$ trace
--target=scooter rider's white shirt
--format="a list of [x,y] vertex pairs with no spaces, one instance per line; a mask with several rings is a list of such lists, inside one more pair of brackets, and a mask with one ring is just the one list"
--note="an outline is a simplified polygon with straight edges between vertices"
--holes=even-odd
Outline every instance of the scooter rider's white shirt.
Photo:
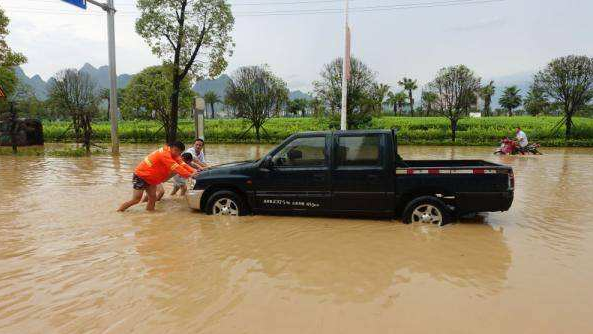
[[194,162],[196,160],[202,163],[206,163],[205,160],[205,156],[203,150],[202,150],[198,153],[196,153],[196,151],[194,147],[192,145],[192,147],[188,149],[183,153],[188,153],[192,154]]
[[519,146],[522,147],[526,147],[528,144],[528,139],[525,133],[521,130],[517,133],[516,137],[519,142]]

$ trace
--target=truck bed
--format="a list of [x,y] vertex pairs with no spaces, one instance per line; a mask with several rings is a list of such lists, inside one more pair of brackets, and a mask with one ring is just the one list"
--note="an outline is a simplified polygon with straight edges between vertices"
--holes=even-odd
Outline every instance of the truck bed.
[[397,163],[397,168],[461,168],[484,167],[505,167],[502,165],[490,162],[483,160],[402,160]]
[[400,160],[396,165],[396,183],[397,195],[396,202],[404,203],[409,202],[407,198],[417,196],[418,193],[437,194],[460,213],[496,211],[507,211],[512,202],[513,173],[510,167],[482,160]]

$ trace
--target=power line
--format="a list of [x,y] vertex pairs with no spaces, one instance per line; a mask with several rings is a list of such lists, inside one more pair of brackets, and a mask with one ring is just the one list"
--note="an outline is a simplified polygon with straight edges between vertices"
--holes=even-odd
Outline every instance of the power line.
[[[387,5],[377,6],[355,7],[350,8],[350,12],[384,12],[398,10],[439,7],[446,7],[492,3],[506,1],[504,0],[452,0],[450,1],[424,3],[418,3],[403,5]],[[245,12],[238,12],[235,16],[261,16],[284,15],[295,15],[318,14],[324,14],[343,13],[343,8],[329,8],[325,9],[307,9],[297,10],[275,11]]]
[[[345,0],[296,0],[291,1],[283,1],[261,2],[242,3],[238,3],[228,2],[232,6],[279,6],[288,5],[311,4],[316,4],[337,3],[341,3]],[[28,0],[28,2],[47,3],[55,3],[61,0]],[[129,7],[136,7],[136,4],[132,3],[118,3],[116,7],[122,7],[120,6]],[[364,1],[362,0],[349,0],[352,2]],[[393,0],[383,0],[386,1],[395,1]]]
[[[241,3],[237,3],[229,2],[230,5],[234,7],[237,6],[275,6],[290,5],[309,4],[313,4],[336,3],[343,2],[343,0],[302,0],[298,1],[289,1],[267,2]],[[45,3],[51,3],[55,4],[57,0],[28,0],[28,2]],[[118,3],[115,7],[136,7],[136,4],[132,3]],[[362,1],[360,0],[350,0],[353,1]]]
[[[501,2],[506,0],[452,0],[448,1],[428,2],[391,5],[384,5],[351,7],[350,11],[355,13],[374,12],[382,12],[413,9],[441,7],[448,7],[474,5]],[[343,12],[343,8],[322,8],[318,9],[303,9],[285,10],[263,11],[257,11],[237,12],[233,15],[236,17],[270,16],[278,16],[287,15],[294,16],[320,14],[335,14]],[[37,14],[66,15],[75,15],[98,16],[103,14],[99,12],[89,12],[79,13],[67,11],[56,11],[47,9],[35,8],[28,9],[24,8],[13,8],[9,7],[13,12]],[[119,16],[136,16],[140,14],[139,12],[123,11],[118,11]]]

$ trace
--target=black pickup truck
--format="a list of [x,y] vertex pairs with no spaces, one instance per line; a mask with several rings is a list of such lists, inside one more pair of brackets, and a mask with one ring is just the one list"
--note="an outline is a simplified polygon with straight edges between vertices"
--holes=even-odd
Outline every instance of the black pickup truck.
[[513,202],[514,178],[511,167],[480,160],[402,160],[397,151],[397,138],[395,130],[371,130],[367,131],[345,131],[300,133],[291,136],[259,160],[221,165],[203,172],[196,178],[195,186],[186,194],[190,208],[204,210],[207,214],[224,215],[244,215],[250,213],[297,213],[318,215],[333,214],[343,215],[360,214],[378,216],[401,217],[404,223],[422,222],[442,225],[448,223],[452,216],[478,212],[507,211]]

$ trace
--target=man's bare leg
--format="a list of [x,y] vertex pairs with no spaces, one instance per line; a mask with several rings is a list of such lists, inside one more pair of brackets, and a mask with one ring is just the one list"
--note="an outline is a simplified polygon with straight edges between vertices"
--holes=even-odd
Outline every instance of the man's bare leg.
[[157,186],[151,185],[146,189],[146,191],[148,199],[146,209],[148,211],[154,211],[157,198],[156,189],[157,191]]
[[170,195],[173,196],[175,195],[180,188],[178,187],[180,186],[174,185],[173,189]]
[[156,190],[156,201],[160,201],[164,195],[165,194],[165,190],[164,187],[161,182],[161,184],[157,185]]
[[[165,192],[164,187],[161,185],[163,184],[160,184],[156,186],[156,201],[160,201],[162,198]],[[141,200],[145,203],[148,202],[148,196],[149,195],[145,194],[143,199]]]
[[134,189],[132,199],[122,204],[117,211],[122,212],[123,212],[130,207],[137,204],[141,201],[144,190],[142,190]]
[[187,185],[182,185],[181,188],[180,192],[180,196],[184,196],[186,194],[187,190]]

